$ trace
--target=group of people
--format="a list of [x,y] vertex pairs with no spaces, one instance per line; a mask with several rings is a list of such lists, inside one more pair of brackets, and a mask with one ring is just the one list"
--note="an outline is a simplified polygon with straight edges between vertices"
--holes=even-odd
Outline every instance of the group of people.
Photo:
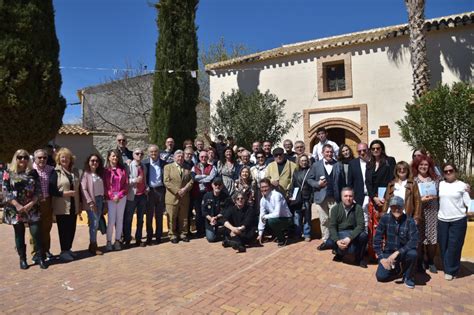
[[[22,270],[27,268],[25,236],[25,223],[29,225],[33,247],[33,262],[46,269],[50,258],[50,234],[54,217],[57,223],[61,250],[59,258],[64,261],[74,260],[77,254],[71,250],[75,234],[77,215],[86,209],[89,222],[90,253],[99,255],[103,253],[97,243],[97,231],[104,222],[105,208],[107,212],[106,252],[132,246],[132,219],[136,213],[135,246],[143,247],[161,243],[163,234],[163,214],[167,216],[169,241],[174,244],[204,237],[210,242],[222,241],[222,245],[243,253],[250,245],[261,246],[265,240],[273,238],[283,247],[291,239],[312,241],[312,208],[316,209],[319,216],[322,241],[317,250],[333,250],[335,261],[348,260],[367,269],[367,257],[378,261],[377,280],[388,281],[401,274],[407,287],[413,288],[415,270],[437,272],[434,259],[439,245],[446,280],[452,280],[459,272],[461,252],[467,227],[466,208],[470,201],[470,186],[458,180],[456,166],[450,162],[438,167],[424,150],[416,150],[410,164],[387,155],[382,140],[357,144],[357,159],[348,145],[339,146],[328,139],[326,130],[320,127],[317,131],[318,142],[311,153],[305,153],[305,142],[285,140],[282,147],[273,148],[273,143],[254,141],[251,150],[236,145],[233,138],[220,136],[206,148],[203,140],[185,140],[182,150],[176,149],[173,138],[167,138],[163,151],[155,144],[149,145],[146,153],[142,148],[128,149],[126,136],[117,134],[117,147],[109,151],[104,162],[99,154],[90,154],[81,172],[74,165],[75,157],[68,148],[59,148],[53,156],[43,149],[36,150],[32,157],[24,149],[17,150],[3,177],[3,188],[5,197],[4,221],[14,226],[16,246]],[[144,222],[146,226],[146,238],[142,234]],[[192,221],[196,228],[192,234]]]

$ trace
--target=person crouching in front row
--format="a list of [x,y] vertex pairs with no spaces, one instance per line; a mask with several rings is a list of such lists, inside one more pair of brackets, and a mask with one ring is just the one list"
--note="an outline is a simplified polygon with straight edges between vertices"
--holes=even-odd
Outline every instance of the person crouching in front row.
[[376,277],[379,282],[385,282],[393,280],[401,272],[403,272],[403,281],[408,288],[414,288],[415,284],[413,276],[414,269],[417,259],[418,231],[414,219],[406,215],[403,211],[404,207],[404,203],[403,199],[397,196],[393,196],[389,201],[390,213],[385,214],[379,221],[374,239],[374,250],[379,262]]
[[256,232],[255,216],[255,212],[254,208],[248,205],[246,193],[238,192],[233,197],[235,205],[225,210],[223,218],[225,230],[225,238],[222,245],[225,247],[231,247],[239,252],[246,252],[246,247],[244,246],[251,244],[255,239]]
[[293,223],[292,220],[292,215],[285,199],[283,195],[274,189],[273,189],[269,178],[260,179],[260,190],[262,194],[262,197],[260,201],[260,212],[258,226],[258,235],[257,239],[262,245],[263,241],[263,233],[267,224],[273,234],[277,239],[279,247],[285,246],[287,242],[284,232],[288,230]]
[[337,252],[333,260],[340,262],[345,254],[353,254],[355,257],[355,263],[359,264],[362,268],[367,268],[367,264],[364,258],[364,254],[368,239],[368,235],[365,231],[364,213],[362,207],[354,202],[354,193],[353,189],[349,187],[344,187],[341,192],[341,199],[343,200],[331,209],[331,213],[329,227],[330,238],[325,242],[328,246]]

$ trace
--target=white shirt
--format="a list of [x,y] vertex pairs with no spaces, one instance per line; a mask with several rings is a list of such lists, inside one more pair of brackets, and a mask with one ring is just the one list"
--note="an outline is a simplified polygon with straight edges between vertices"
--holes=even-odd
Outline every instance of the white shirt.
[[470,198],[469,193],[465,191],[466,185],[463,181],[456,180],[455,182],[449,183],[445,181],[441,181],[439,185],[439,203],[440,203],[438,215],[438,219],[445,222],[450,222],[458,220],[464,218],[466,215],[466,209],[470,203]]
[[366,172],[367,162],[361,158],[359,160],[360,164],[360,168],[362,173],[364,188],[364,194],[367,195],[367,190],[365,182],[366,180]]
[[[331,164],[332,160],[331,162],[330,160],[328,165],[328,161],[324,160],[323,159],[324,166],[328,175],[332,174],[333,164]],[[336,163],[335,161],[334,163]]]
[[313,148],[313,150],[312,155],[315,160],[319,160],[323,159],[322,147],[326,144],[332,145],[334,153],[333,155],[336,160],[339,153],[339,147],[335,142],[328,140],[327,139],[324,143],[318,142]]
[[397,181],[394,185],[394,196],[397,196],[405,200],[406,190],[407,179],[401,182],[403,183],[398,183]]
[[277,218],[284,217],[292,217],[291,213],[285,199],[282,194],[275,190],[273,190],[266,196],[261,198],[260,203],[260,211],[258,227],[258,231],[259,235],[263,235],[266,223],[263,219]]

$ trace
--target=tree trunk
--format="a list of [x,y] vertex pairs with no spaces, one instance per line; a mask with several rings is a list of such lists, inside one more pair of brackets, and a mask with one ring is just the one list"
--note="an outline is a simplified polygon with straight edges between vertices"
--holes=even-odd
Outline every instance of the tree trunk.
[[425,22],[424,15],[425,0],[405,0],[406,6],[408,11],[409,23],[408,23],[410,34],[410,43],[411,59],[410,57],[413,73],[413,86],[414,98],[420,97],[429,90],[429,73],[426,43],[424,23]]

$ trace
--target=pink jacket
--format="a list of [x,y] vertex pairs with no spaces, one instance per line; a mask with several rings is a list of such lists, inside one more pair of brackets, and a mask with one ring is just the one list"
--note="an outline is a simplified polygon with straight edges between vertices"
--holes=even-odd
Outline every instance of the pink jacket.
[[127,173],[125,169],[117,168],[114,169],[110,168],[106,168],[104,174],[104,182],[106,199],[112,200],[116,194],[120,200],[125,196],[127,196],[128,190],[128,177]]
[[[94,190],[92,174],[90,172],[84,171],[82,175],[81,182],[81,189],[83,196],[83,200],[87,201],[85,203],[86,205],[92,202],[96,203],[95,202]],[[106,190],[105,186],[104,189],[104,195],[106,191]]]

